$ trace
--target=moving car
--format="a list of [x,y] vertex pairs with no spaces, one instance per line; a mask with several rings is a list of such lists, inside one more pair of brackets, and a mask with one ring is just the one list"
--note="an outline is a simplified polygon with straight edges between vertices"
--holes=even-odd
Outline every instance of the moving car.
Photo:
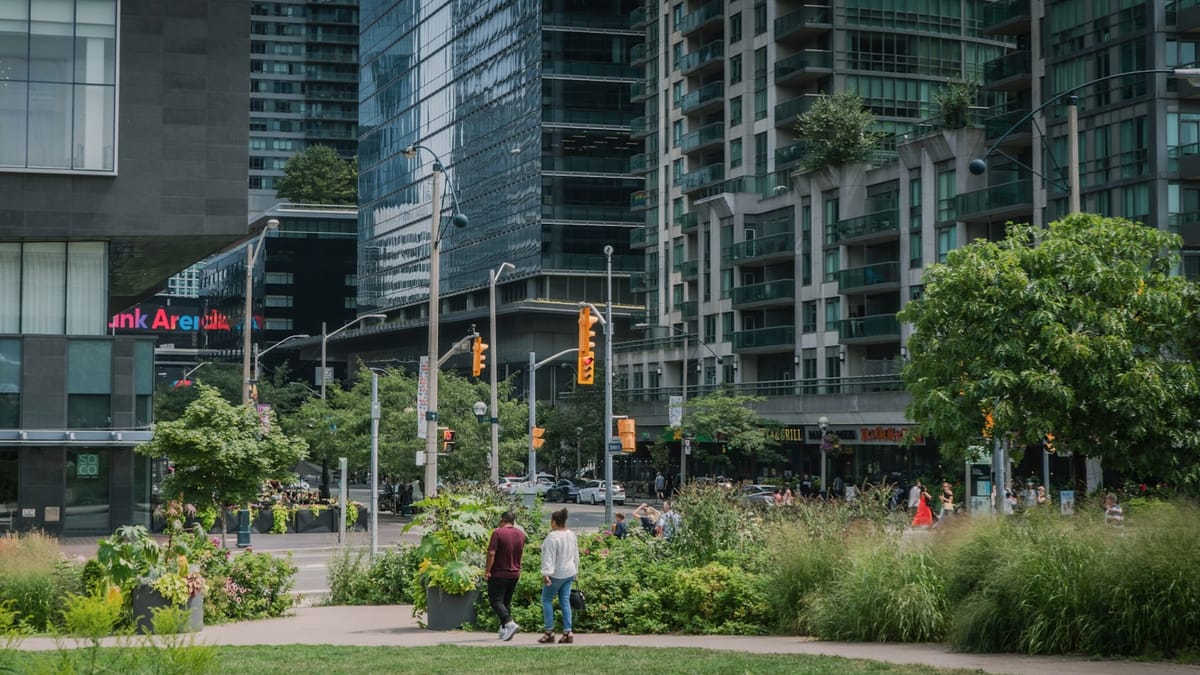
[[[604,481],[592,480],[587,483],[583,488],[579,490],[577,499],[578,503],[583,503],[598,504],[606,501],[606,487]],[[614,504],[624,505],[625,501],[625,490],[618,484],[612,483],[612,499]]]
[[579,503],[579,493],[582,488],[586,486],[586,481],[580,481],[569,479],[560,479],[551,486],[545,493],[545,501],[550,502],[570,502]]

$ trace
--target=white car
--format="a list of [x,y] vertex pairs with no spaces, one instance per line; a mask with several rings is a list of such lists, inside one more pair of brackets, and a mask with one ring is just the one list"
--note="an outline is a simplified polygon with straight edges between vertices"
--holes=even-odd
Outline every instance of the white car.
[[509,476],[500,478],[497,487],[501,492],[512,493],[516,487],[521,484],[521,478]]
[[[589,503],[594,505],[605,502],[607,497],[606,492],[605,481],[593,480],[587,483],[584,487],[580,489],[578,496],[578,503]],[[614,504],[624,505],[625,501],[625,491],[619,484],[613,483],[612,498]]]

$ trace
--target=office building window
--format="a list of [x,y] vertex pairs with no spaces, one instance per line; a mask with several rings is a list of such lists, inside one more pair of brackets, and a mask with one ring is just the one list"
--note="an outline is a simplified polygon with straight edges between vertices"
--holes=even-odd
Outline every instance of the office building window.
[[953,225],[940,228],[936,231],[937,238],[937,257],[939,263],[945,263],[949,252],[957,247],[956,241],[957,227]]
[[954,221],[956,214],[954,203],[956,192],[956,173],[954,168],[937,171],[937,182],[938,222]]
[[14,429],[20,427],[21,353],[22,342],[18,339],[0,339],[0,428]]
[[761,176],[766,174],[768,157],[767,144],[767,132],[763,132],[755,135],[755,174]]
[[294,329],[293,319],[289,318],[273,318],[269,317],[264,319],[264,326],[265,330],[278,331],[289,331]]
[[812,233],[812,208],[807,196],[801,208],[801,228],[802,232],[801,249],[802,285],[808,285],[812,283],[813,264],[812,253],[813,248]]
[[742,165],[743,159],[743,143],[741,138],[729,141],[729,165],[730,169],[738,168]]
[[267,307],[293,307],[293,296],[285,295],[271,295],[269,294],[264,297],[264,305]]
[[817,314],[818,316],[817,302],[815,301],[805,301],[802,305],[802,333],[812,333],[817,331]]
[[38,0],[34,2],[0,2],[0,48],[3,85],[0,89],[0,169],[106,172],[115,172],[116,140],[117,0]]
[[731,341],[735,328],[734,312],[724,312],[721,314],[722,328],[721,341]]
[[108,322],[107,310],[108,268],[106,243],[101,242],[29,242],[25,243],[0,243],[0,333],[104,335]]
[[729,104],[729,110],[730,128],[741,125],[743,118],[743,111],[742,96],[731,97]]

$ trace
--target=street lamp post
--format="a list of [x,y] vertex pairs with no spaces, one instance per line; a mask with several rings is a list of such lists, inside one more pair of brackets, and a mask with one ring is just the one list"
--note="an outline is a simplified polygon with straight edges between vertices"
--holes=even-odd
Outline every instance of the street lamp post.
[[[433,157],[431,182],[430,278],[430,293],[428,315],[428,348],[429,374],[427,388],[428,407],[426,413],[425,493],[426,497],[435,497],[437,493],[437,426],[439,354],[440,266],[441,222],[441,181],[446,172],[440,157],[431,149],[423,145],[412,144],[402,152],[409,159],[416,158],[418,150],[424,150]],[[466,227],[467,217],[458,212],[457,199],[452,188],[447,181],[455,213],[450,220],[458,227]]]
[[613,472],[611,447],[613,443],[613,409],[612,384],[613,380],[612,355],[614,331],[612,320],[612,257],[615,249],[610,245],[606,245],[603,250],[606,258],[606,315],[604,323],[605,341],[605,360],[604,364],[605,382],[605,442],[604,449],[605,493],[605,523],[613,523]]
[[244,311],[242,323],[243,334],[242,365],[242,404],[246,405],[250,403],[251,373],[251,339],[253,327],[252,307],[253,283],[253,274],[255,262],[263,247],[263,242],[267,233],[278,228],[280,222],[276,219],[272,218],[267,221],[265,226],[254,243],[247,245],[247,253],[244,298]]
[[822,415],[817,419],[821,430],[821,434],[820,453],[821,457],[820,478],[821,483],[819,493],[825,493],[826,488],[826,450],[828,429],[830,421],[828,417]]
[[375,313],[362,315],[358,317],[337,329],[332,332],[326,332],[326,323],[322,322],[321,358],[320,373],[321,377],[320,388],[320,395],[321,399],[326,399],[327,369],[327,343],[330,338],[362,321],[366,319],[373,318],[383,320],[387,318],[385,314]]
[[491,342],[492,362],[489,367],[490,411],[490,478],[493,485],[499,484],[499,432],[497,380],[497,373],[499,354],[497,344],[496,305],[496,282],[505,269],[515,269],[511,263],[504,262],[495,270],[491,270],[489,274],[489,338]]
[[261,357],[270,351],[283,345],[291,340],[300,339],[305,339],[311,336],[307,334],[297,334],[287,336],[266,349],[259,351],[257,343],[255,343],[254,354],[253,382],[257,383],[260,379],[260,361]]

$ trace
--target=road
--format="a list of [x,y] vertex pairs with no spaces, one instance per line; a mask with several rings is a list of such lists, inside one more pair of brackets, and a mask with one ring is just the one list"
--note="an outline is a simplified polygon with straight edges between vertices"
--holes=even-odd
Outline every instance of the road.
[[[316,601],[329,592],[328,571],[330,563],[338,556],[365,556],[369,550],[370,540],[368,532],[348,532],[343,545],[338,544],[336,533],[288,534],[284,535],[254,534],[251,540],[251,549],[279,556],[289,555],[298,568],[295,591],[304,597],[306,602]],[[566,506],[569,511],[569,526],[580,532],[596,531],[604,520],[604,505],[544,504],[543,519],[548,522],[550,512]],[[404,541],[416,543],[420,538],[416,531],[403,532],[410,519],[382,512],[379,517],[379,545],[380,551]],[[350,488],[351,499],[366,503],[370,501],[369,489]],[[627,503],[624,507],[614,506],[615,510],[631,511],[634,506]]]

